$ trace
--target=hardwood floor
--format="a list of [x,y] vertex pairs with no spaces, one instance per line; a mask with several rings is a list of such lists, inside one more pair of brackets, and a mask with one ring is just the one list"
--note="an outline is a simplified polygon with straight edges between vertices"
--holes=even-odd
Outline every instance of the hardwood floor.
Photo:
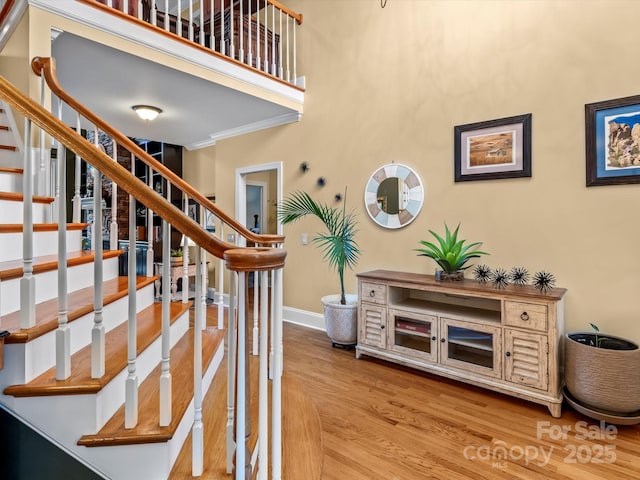
[[[603,426],[564,405],[562,418],[552,418],[545,407],[366,357],[356,361],[354,351],[333,348],[325,333],[285,323],[284,332],[284,476],[285,480],[343,480],[504,479],[541,480],[545,479],[630,480],[640,478],[640,426]],[[207,471],[202,478],[212,479],[227,478],[222,462],[217,472]],[[171,478],[189,478],[190,468],[176,466]],[[224,378],[218,375],[208,397],[213,397],[217,388],[224,388]],[[207,397],[204,416],[216,414]],[[207,455],[224,456],[217,448],[206,448]],[[190,457],[190,445],[186,445],[180,457],[187,451]]]

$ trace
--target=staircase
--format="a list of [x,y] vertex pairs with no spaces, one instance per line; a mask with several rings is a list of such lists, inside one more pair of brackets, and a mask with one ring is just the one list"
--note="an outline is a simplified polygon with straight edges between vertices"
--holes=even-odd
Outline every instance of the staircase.
[[[105,330],[105,376],[91,379],[91,332],[94,322],[94,252],[81,250],[83,224],[68,224],[66,230],[68,285],[67,315],[71,341],[71,377],[56,381],[56,330],[58,326],[58,225],[43,221],[51,216],[53,197],[33,197],[33,273],[35,278],[36,324],[30,328],[20,327],[20,281],[23,274],[23,173],[19,147],[10,110],[4,104],[0,120],[0,275],[0,329],[10,333],[5,339],[4,369],[0,371],[0,403],[104,477],[116,479],[166,479],[194,421],[193,394],[194,328],[190,322],[190,303],[170,303],[172,396],[172,420],[169,426],[159,427],[158,391],[160,380],[162,305],[154,302],[154,277],[136,277],[135,294],[137,337],[136,369],[139,383],[139,416],[136,428],[124,429],[125,382],[127,377],[128,278],[118,276],[118,261],[123,251],[103,251],[103,322]],[[222,358],[224,349],[221,331],[210,327],[202,332],[203,391],[206,391]]]

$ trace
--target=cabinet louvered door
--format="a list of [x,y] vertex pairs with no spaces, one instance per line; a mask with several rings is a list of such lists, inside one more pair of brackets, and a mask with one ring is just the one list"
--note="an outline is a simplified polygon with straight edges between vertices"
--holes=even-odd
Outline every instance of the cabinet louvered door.
[[360,308],[360,327],[358,343],[364,345],[381,348],[386,348],[386,308],[363,303]]
[[505,380],[516,383],[540,389],[546,391],[548,386],[548,347],[547,336],[510,329],[505,329]]

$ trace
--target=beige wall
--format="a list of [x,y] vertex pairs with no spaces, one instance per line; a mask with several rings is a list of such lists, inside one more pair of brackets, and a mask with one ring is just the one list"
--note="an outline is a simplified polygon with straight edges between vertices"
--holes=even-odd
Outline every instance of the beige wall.
[[[464,1],[388,0],[385,10],[374,0],[294,0],[286,3],[304,14],[304,24],[298,29],[299,49],[298,71],[307,76],[305,112],[301,122],[221,142],[215,148],[217,202],[233,212],[233,193],[230,188],[235,167],[283,160],[285,193],[302,189],[327,202],[348,186],[348,203],[360,216],[359,242],[363,252],[357,271],[381,268],[433,273],[434,263],[412,251],[430,228],[442,230],[443,222],[462,223],[462,237],[482,242],[491,255],[485,262],[494,267],[526,266],[532,273],[543,268],[557,276],[557,284],[568,289],[566,300],[567,330],[584,329],[592,321],[604,330],[640,341],[640,248],[640,223],[633,208],[640,198],[640,185],[585,188],[584,104],[639,94],[640,65],[635,60],[640,37],[637,26],[640,1]],[[533,113],[532,178],[458,183],[453,182],[453,126],[526,113]],[[386,231],[372,224],[363,208],[363,188],[373,170],[393,160],[415,167],[426,184],[425,206],[416,220],[403,230]],[[300,246],[299,233],[319,231],[319,224],[311,220],[286,228],[288,257],[285,273],[285,305],[320,313],[320,296],[337,291],[337,278],[321,261],[313,246]],[[321,190],[314,185],[318,176],[326,176],[328,185]],[[306,160],[312,169],[303,176],[297,166]],[[351,290],[355,290],[355,277],[351,273],[346,280]]]

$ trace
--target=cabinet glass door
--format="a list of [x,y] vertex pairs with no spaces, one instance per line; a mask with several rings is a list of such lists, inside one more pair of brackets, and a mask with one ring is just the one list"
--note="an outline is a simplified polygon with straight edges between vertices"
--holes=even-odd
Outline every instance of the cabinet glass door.
[[466,322],[461,322],[451,319],[442,319],[443,327],[441,342],[443,346],[441,358],[441,362],[448,365],[495,377],[501,377],[500,354],[500,328],[486,325],[477,325]]
[[435,361],[437,360],[437,318],[434,316],[416,313],[390,309],[389,312],[390,326],[389,331],[389,341],[390,349],[397,352]]

